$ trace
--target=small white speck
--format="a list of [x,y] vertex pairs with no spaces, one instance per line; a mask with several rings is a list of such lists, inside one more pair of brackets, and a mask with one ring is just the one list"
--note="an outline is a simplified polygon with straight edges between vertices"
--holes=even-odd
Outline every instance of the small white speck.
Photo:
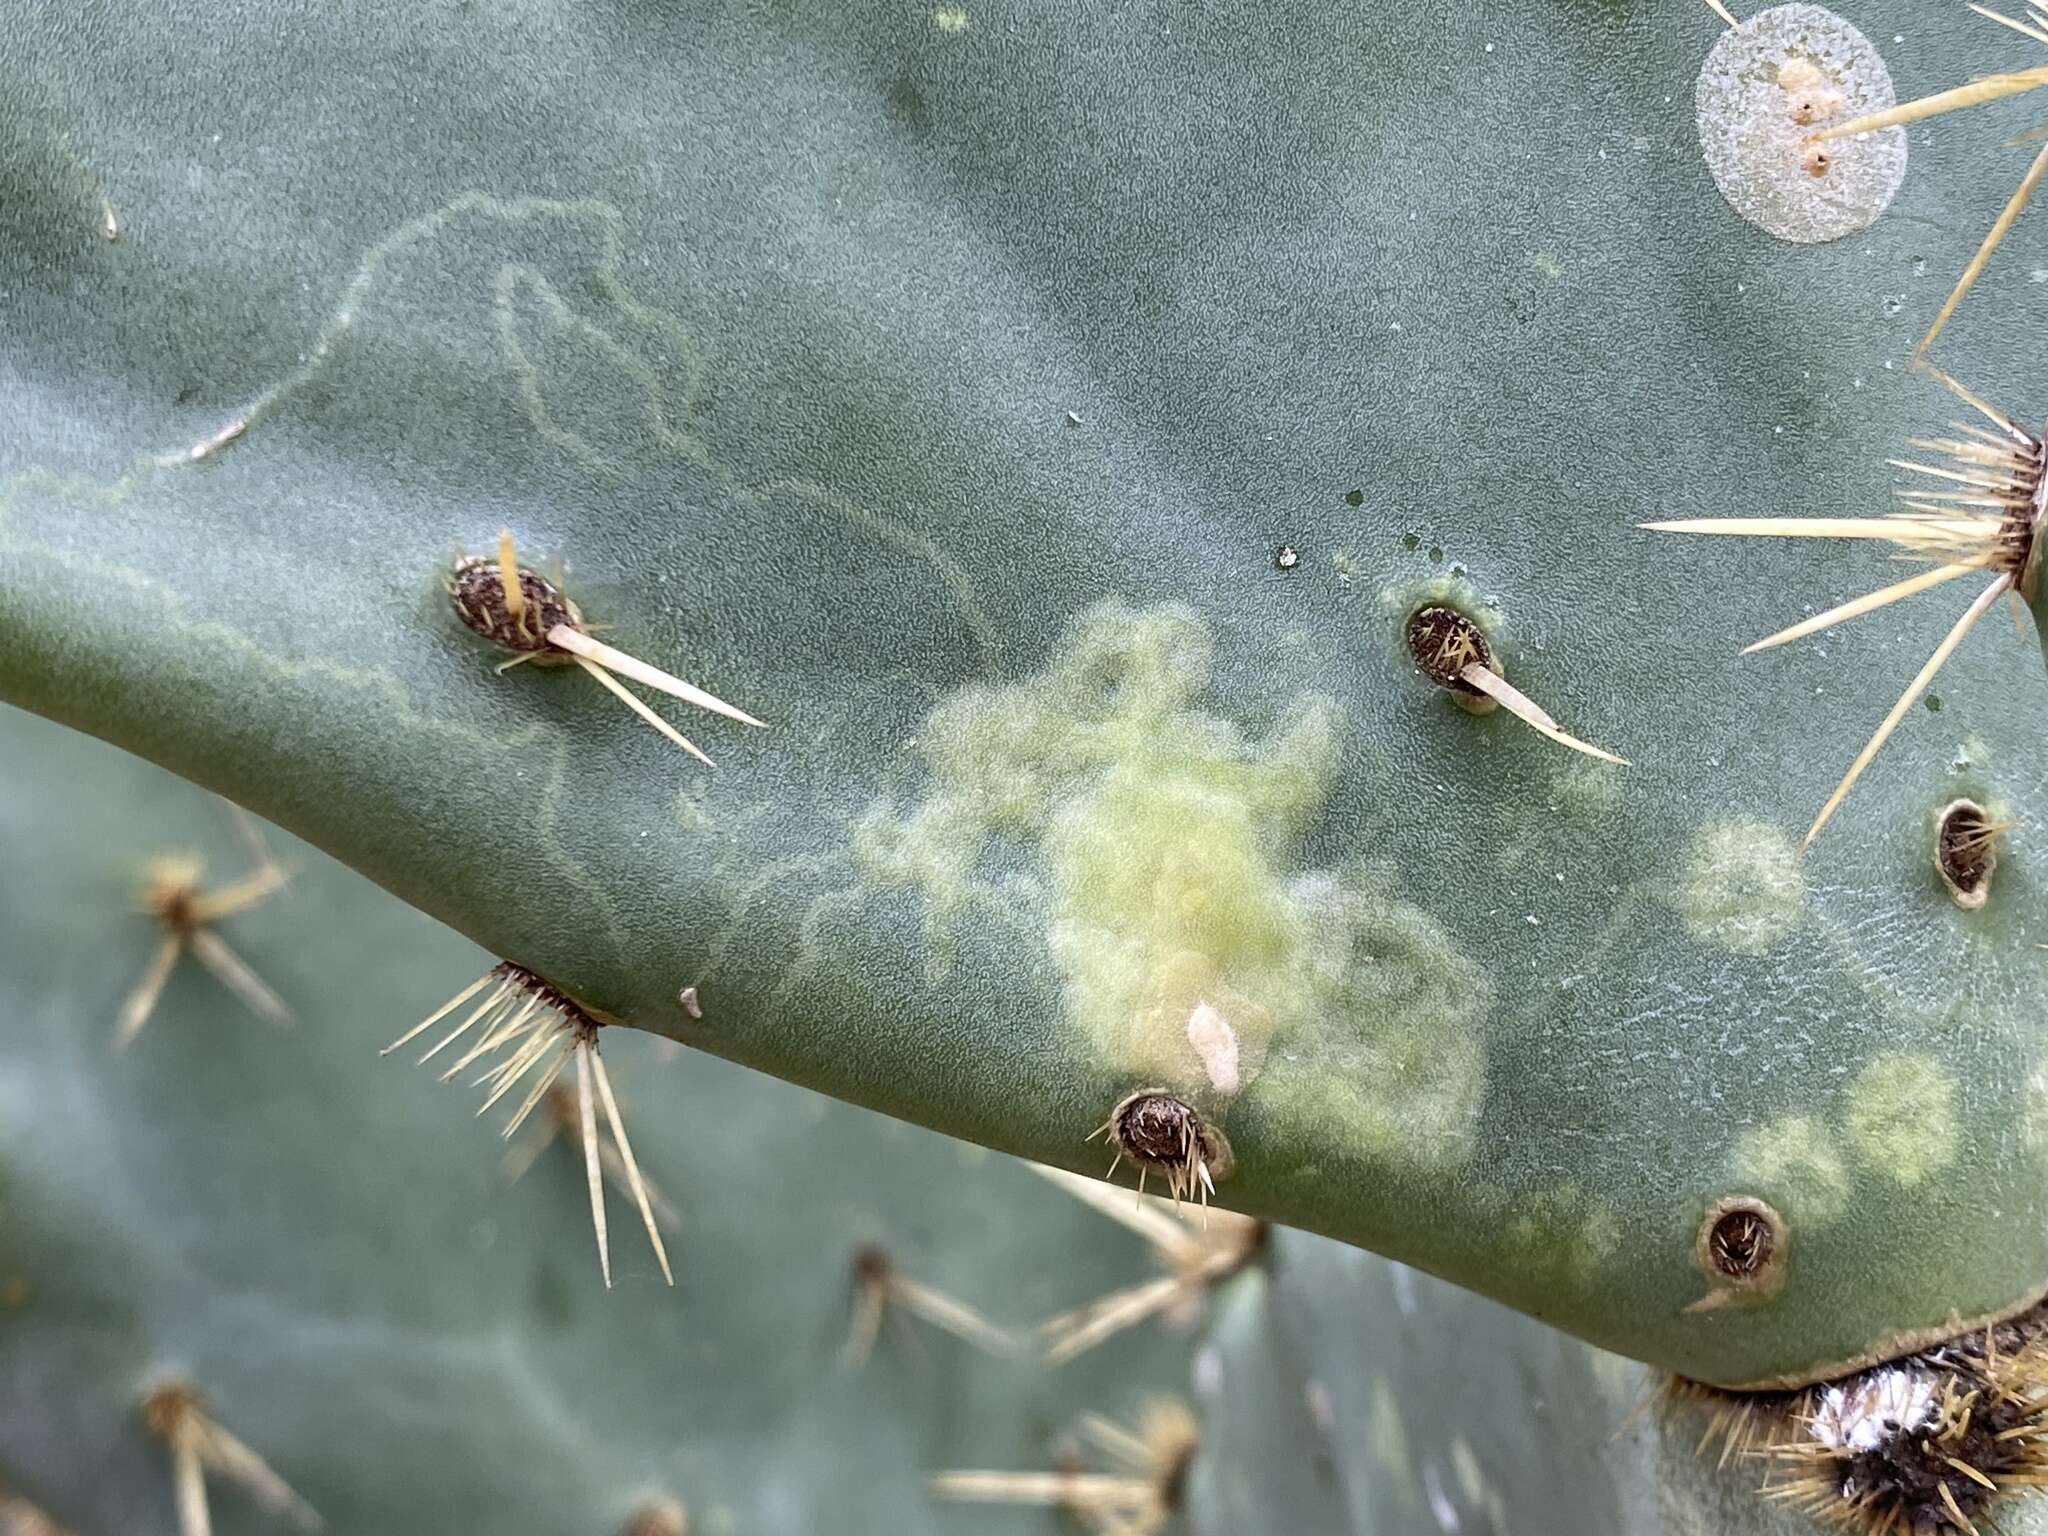
[[1496,45],[1490,42],[1485,45],[1484,51],[1489,54],[1496,52]]

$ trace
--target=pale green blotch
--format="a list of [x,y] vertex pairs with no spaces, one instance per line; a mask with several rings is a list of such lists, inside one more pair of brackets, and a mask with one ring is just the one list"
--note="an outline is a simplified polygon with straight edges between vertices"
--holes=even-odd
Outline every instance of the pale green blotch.
[[1512,820],[1493,840],[1495,862],[1504,872],[1515,873],[1540,852],[1554,852],[1561,836],[1612,817],[1621,800],[1620,768],[1583,760],[1552,769],[1549,794],[1540,806]]
[[1801,1226],[1823,1226],[1839,1220],[1849,1208],[1850,1177],[1832,1131],[1821,1121],[1811,1116],[1789,1115],[1746,1132],[1736,1143],[1727,1162],[1730,1177],[1744,1189],[1768,1200],[1792,1222]]
[[1623,1232],[1612,1207],[1572,1180],[1522,1193],[1492,1185],[1470,1191],[1480,1213],[1474,1225],[1497,1234],[1508,1254],[1504,1267],[1533,1295],[1567,1286],[1585,1290],[1619,1253]]
[[1620,771],[1611,765],[1588,762],[1578,762],[1554,769],[1551,778],[1551,799],[1558,812],[1583,819],[1591,819],[1613,811],[1620,801]]
[[1521,1250],[1524,1267],[1569,1277],[1582,1287],[1587,1287],[1621,1248],[1621,1228],[1612,1208],[1571,1181],[1537,1194],[1507,1226],[1510,1242]]
[[1415,1166],[1455,1165],[1468,1155],[1477,1135],[1485,1065],[1481,1026],[1493,1000],[1487,976],[1428,914],[1395,899],[1390,873],[1361,869],[1299,877],[1292,889],[1298,911],[1311,915],[1314,936],[1302,962],[1313,972],[1306,979],[1326,1010],[1274,1049],[1258,1099],[1280,1132],[1306,1143],[1343,1144]]
[[1882,1053],[1860,1072],[1848,1089],[1841,1118],[1856,1158],[1884,1177],[1910,1189],[1953,1162],[1959,1150],[1955,1108],[1956,1086],[1953,1077],[1929,1057],[1898,1051]]
[[[854,864],[872,883],[920,889],[935,970],[944,969],[961,919],[978,904],[1034,912],[1064,981],[1068,1020],[1093,1052],[1134,1086],[1164,1086],[1217,1113],[1273,1064],[1288,1068],[1259,1092],[1269,1114],[1313,1122],[1318,1141],[1359,1136],[1374,1150],[1434,1162],[1468,1153],[1484,1072],[1478,1025],[1491,1001],[1484,975],[1423,912],[1399,900],[1384,870],[1295,871],[1298,842],[1334,787],[1340,726],[1336,704],[1314,693],[1288,700],[1262,741],[1201,706],[1211,664],[1210,634],[1190,610],[1170,605],[1138,611],[1110,602],[1074,620],[1039,674],[1015,683],[964,688],[934,709],[918,739],[929,774],[922,803],[905,813],[887,802],[871,807],[854,831]],[[1020,846],[1030,854],[1028,872],[1015,869]]]
[[671,803],[671,813],[674,824],[683,831],[692,833],[706,830],[711,824],[704,804],[705,784],[701,779],[680,786]]
[[1673,901],[1686,928],[1695,936],[1741,954],[1760,954],[1773,947],[1799,920],[1803,903],[1803,882],[1796,849],[1788,834],[1768,824],[1746,818],[1709,822],[1696,833]]

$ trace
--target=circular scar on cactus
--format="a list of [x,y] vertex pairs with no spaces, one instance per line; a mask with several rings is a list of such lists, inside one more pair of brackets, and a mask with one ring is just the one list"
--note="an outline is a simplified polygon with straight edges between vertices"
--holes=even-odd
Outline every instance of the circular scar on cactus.
[[1709,1283],[1709,1293],[1686,1310],[1709,1311],[1733,1303],[1765,1299],[1783,1289],[1789,1253],[1789,1232],[1783,1217],[1768,1203],[1750,1196],[1733,1196],[1715,1202],[1702,1218],[1695,1241],[1695,1262]]
[[1140,1191],[1149,1172],[1165,1176],[1174,1202],[1196,1195],[1205,1205],[1218,1180],[1227,1178],[1235,1166],[1230,1145],[1219,1129],[1206,1124],[1195,1108],[1162,1088],[1145,1088],[1127,1096],[1114,1107],[1108,1119],[1089,1138],[1106,1135],[1117,1156],[1109,1171],[1112,1176],[1123,1161],[1133,1162],[1140,1170]]
[[1998,1518],[2012,1501],[2035,1493],[2048,1477],[2048,1313],[2040,1308],[1838,1380],[1794,1391],[1733,1393],[1674,1379],[1665,1396],[1667,1413],[1696,1408],[1708,1418],[1700,1451],[1762,1464],[1761,1493],[1805,1512],[1821,1524],[1881,1536],[1969,1536],[1998,1528]]
[[1793,3],[1767,9],[1723,32],[1702,67],[1696,90],[1698,133],[1706,163],[1722,195],[1741,217],[1779,239],[1806,244],[1837,239],[1866,228],[1883,212],[1903,181],[1908,142],[1903,128],[1885,128],[1821,145],[1812,136],[1832,121],[1884,110],[1896,101],[1889,73],[1872,43],[1849,22],[1820,6]]
[[1957,799],[1946,806],[1937,817],[1934,860],[1938,874],[1956,905],[1970,911],[1981,908],[1987,903],[1998,856],[1997,843],[2008,825],[1994,821],[1984,807],[1969,799]]
[[1472,713],[1483,714],[1501,706],[1551,740],[1599,760],[1626,766],[1626,760],[1565,733],[1549,713],[1508,682],[1484,631],[1478,623],[1448,604],[1434,603],[1419,608],[1408,617],[1404,632],[1408,648],[1419,670],[1434,684],[1450,693],[1455,702]]

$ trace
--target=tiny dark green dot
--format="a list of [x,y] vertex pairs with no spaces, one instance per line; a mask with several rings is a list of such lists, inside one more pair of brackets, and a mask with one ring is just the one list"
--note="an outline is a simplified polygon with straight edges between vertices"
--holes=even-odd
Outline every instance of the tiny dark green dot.
[[1419,545],[1419,536],[1413,533],[1403,535],[1402,544],[1403,550],[1414,551]]
[[1353,489],[1346,494],[1345,499],[1348,504],[1355,507],[1362,505],[1364,498],[1362,489]]
[[1925,698],[1925,706],[1931,712],[1940,712],[1943,706],[1941,698],[1937,695],[1930,693]]

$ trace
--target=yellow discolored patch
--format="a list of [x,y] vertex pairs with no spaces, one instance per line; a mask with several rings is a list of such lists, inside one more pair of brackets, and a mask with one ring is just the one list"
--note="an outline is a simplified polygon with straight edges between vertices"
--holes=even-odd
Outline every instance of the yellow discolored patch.
[[972,23],[969,14],[963,6],[946,3],[935,8],[932,13],[932,24],[943,33],[956,35],[967,31]]
[[1574,1180],[1527,1189],[1515,1189],[1498,1184],[1471,1188],[1476,1223],[1497,1234],[1503,1264],[1517,1292],[1540,1297],[1562,1288],[1584,1290],[1593,1286],[1604,1269],[1621,1255],[1622,1229],[1614,1208]]
[[1476,1141],[1485,1069],[1482,1025],[1493,999],[1485,974],[1426,913],[1395,899],[1390,875],[1354,869],[1343,876],[1304,876],[1293,887],[1297,910],[1312,916],[1312,943],[1301,959],[1307,993],[1321,1000],[1326,1014],[1274,1052],[1262,1101],[1281,1136],[1331,1145],[1352,1145],[1370,1156],[1418,1166],[1456,1166]]
[[1958,1151],[1955,1079],[1930,1057],[1901,1051],[1882,1052],[1860,1072],[1848,1089],[1842,1116],[1850,1145],[1858,1160],[1881,1176],[1910,1189],[1953,1162]]
[[1260,740],[1202,706],[1212,658],[1209,632],[1189,610],[1170,605],[1137,611],[1112,602],[1074,620],[1040,673],[1013,684],[964,688],[932,712],[918,738],[928,771],[923,801],[906,813],[886,802],[870,809],[855,829],[854,865],[872,884],[918,888],[924,896],[929,967],[943,976],[963,917],[977,907],[1039,926],[1064,982],[1067,1019],[1090,1053],[1122,1078],[1160,1084],[1212,1113],[1269,1073],[1259,1101],[1275,1117],[1314,1116],[1319,1140],[1361,1137],[1375,1149],[1433,1162],[1468,1154],[1483,1076],[1482,1020],[1491,998],[1483,973],[1424,912],[1398,899],[1389,873],[1362,867],[1300,872],[1297,846],[1335,784],[1340,717],[1329,698],[1305,693],[1283,701]]
[[1525,1269],[1569,1281],[1581,1288],[1588,1287],[1601,1269],[1618,1254],[1621,1242],[1621,1226],[1611,1207],[1570,1181],[1517,1202],[1517,1213],[1508,1221],[1506,1230],[1512,1244],[1521,1250]]
[[1801,915],[1804,893],[1802,876],[1793,839],[1780,829],[1753,819],[1732,819],[1708,823],[1694,836],[1674,903],[1689,933],[1739,954],[1759,954],[1768,950],[1795,926]]
[[1803,1228],[1824,1226],[1840,1219],[1849,1209],[1850,1179],[1834,1134],[1820,1119],[1803,1115],[1789,1115],[1746,1132],[1734,1146],[1727,1164],[1732,1180],[1763,1195],[1783,1211],[1789,1221]]

